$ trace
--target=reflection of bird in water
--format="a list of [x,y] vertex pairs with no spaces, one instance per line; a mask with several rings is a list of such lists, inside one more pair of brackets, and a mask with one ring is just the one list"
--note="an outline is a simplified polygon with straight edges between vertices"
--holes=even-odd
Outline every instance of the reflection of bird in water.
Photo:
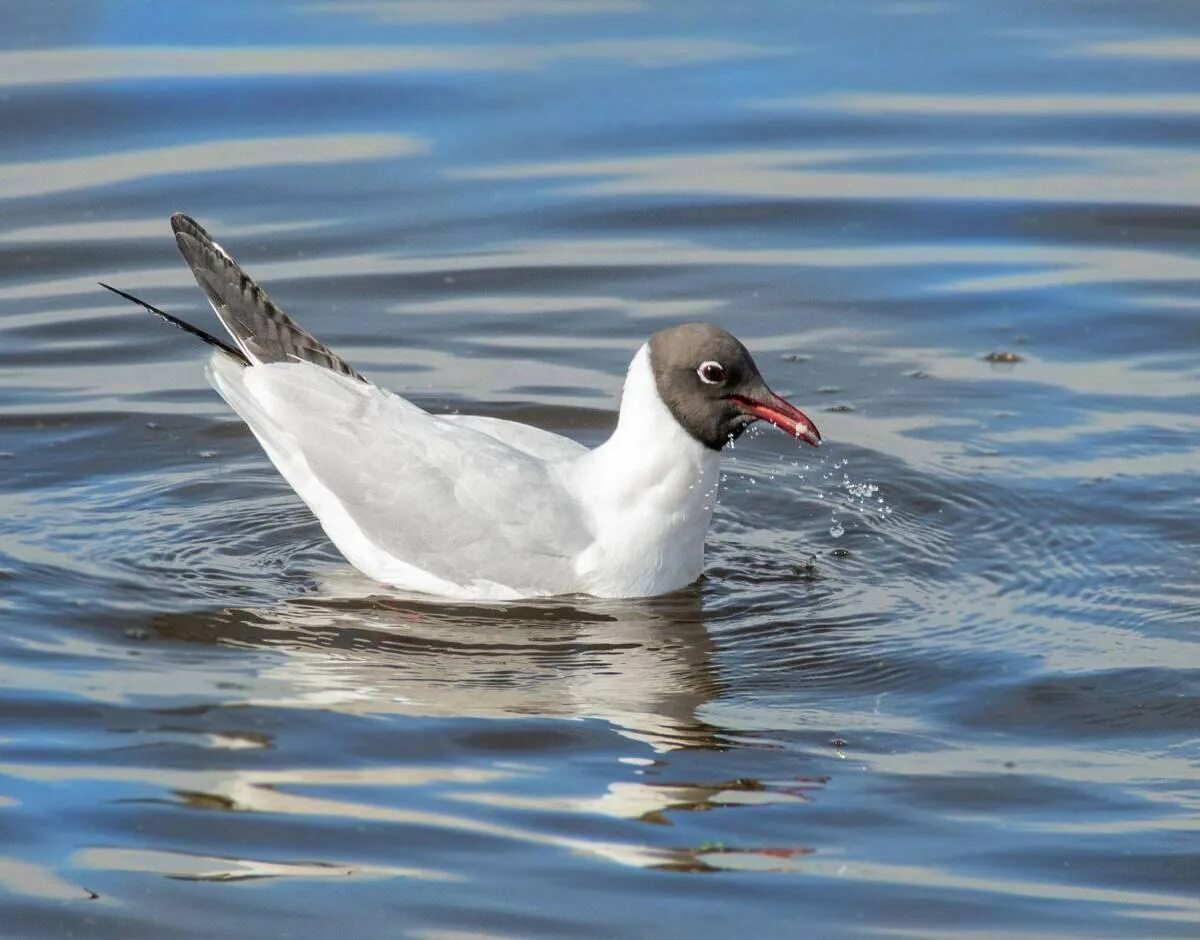
[[[367,585],[361,580],[268,609],[158,616],[151,626],[159,636],[185,642],[231,644],[259,651],[237,659],[258,669],[255,677],[215,682],[209,699],[225,715],[217,729],[208,719],[193,731],[174,709],[152,733],[174,740],[198,733],[220,758],[191,766],[0,764],[0,776],[60,782],[101,780],[145,803],[147,786],[163,795],[148,798],[200,812],[261,814],[302,825],[315,818],[353,827],[387,826],[439,833],[442,838],[494,839],[587,854],[622,865],[682,870],[793,865],[808,850],[797,846],[731,846],[719,843],[681,844],[671,818],[681,813],[807,801],[823,780],[681,779],[666,776],[672,749],[737,747],[737,740],[698,718],[698,713],[721,689],[696,592],[638,604],[537,602],[514,607],[448,604],[390,596],[344,596]],[[299,765],[254,760],[253,752],[280,744],[272,735],[235,726],[244,705],[294,709],[327,725],[331,714],[501,719],[497,733],[481,743],[483,761],[356,762],[315,756]],[[356,858],[352,841],[339,843],[328,857],[282,858],[268,849],[237,858],[160,844],[89,847],[74,856],[72,866],[114,871],[143,871],[190,879],[311,878],[338,876],[428,878],[452,877],[413,842],[397,840],[395,864],[379,865],[377,857]],[[518,762],[486,754],[522,740],[525,719],[600,719],[638,744],[611,762],[590,763],[583,792],[577,779],[563,790],[538,762]],[[529,744],[545,734],[545,722],[530,721]],[[605,830],[596,830],[596,819],[614,820]]]
[[349,573],[325,584],[320,595],[291,599],[275,609],[225,610],[209,614],[162,615],[154,621],[155,631],[169,637],[272,649],[287,654],[260,676],[257,695],[272,691],[263,704],[324,709],[348,713],[495,718],[545,717],[592,718],[608,721],[624,736],[646,743],[657,751],[721,745],[718,731],[697,717],[697,711],[719,690],[712,641],[705,630],[698,592],[692,591],[653,601],[582,601],[577,605],[542,600],[515,605],[453,604],[397,595],[362,594],[379,587]]

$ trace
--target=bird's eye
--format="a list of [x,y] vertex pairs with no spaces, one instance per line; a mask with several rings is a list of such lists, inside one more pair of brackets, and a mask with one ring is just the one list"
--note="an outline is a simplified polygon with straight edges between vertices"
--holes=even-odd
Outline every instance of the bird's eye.
[[699,366],[696,373],[705,384],[719,384],[725,381],[726,375],[724,368],[718,362],[712,361],[706,361]]

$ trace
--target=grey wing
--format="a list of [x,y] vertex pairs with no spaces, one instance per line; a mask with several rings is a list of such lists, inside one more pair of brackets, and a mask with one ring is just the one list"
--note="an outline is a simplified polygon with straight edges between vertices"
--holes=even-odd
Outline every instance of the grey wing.
[[532,426],[512,421],[486,416],[453,414],[441,416],[442,420],[478,431],[500,442],[534,457],[546,460],[561,460],[579,456],[587,451],[586,447],[566,437]]
[[591,538],[576,502],[555,478],[551,464],[480,431],[430,415],[398,396],[303,364],[247,369],[214,360],[212,375],[219,390],[248,423],[283,474],[314,511],[344,554],[371,576],[387,581],[387,560],[402,562],[450,583],[493,582],[525,594],[562,593],[573,583],[574,559]]
[[206,294],[215,312],[238,346],[253,363],[305,361],[361,381],[366,381],[353,367],[287,316],[200,225],[185,214],[177,213],[170,219],[178,246],[200,286]]
[[[549,475],[545,464],[481,434],[466,433],[435,418],[413,435],[414,428],[363,434],[353,425],[330,440],[303,442],[302,449],[309,466],[329,491],[334,492],[365,538],[390,555],[453,583],[484,581],[508,586],[520,593],[562,593],[572,575],[575,557],[587,544],[587,532],[576,506]],[[344,456],[349,448],[357,457],[349,462]]]

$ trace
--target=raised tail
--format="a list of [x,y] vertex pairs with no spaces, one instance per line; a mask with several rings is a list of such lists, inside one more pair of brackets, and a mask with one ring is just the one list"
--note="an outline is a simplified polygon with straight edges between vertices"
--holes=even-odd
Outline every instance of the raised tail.
[[288,317],[199,224],[185,214],[177,213],[170,218],[178,246],[218,317],[250,363],[306,361],[361,381],[366,381],[354,368]]
[[250,361],[241,350],[210,334],[172,315],[129,293],[102,282],[98,282],[100,286],[129,301],[142,307],[149,312],[158,317],[224,352],[245,365],[251,365]]

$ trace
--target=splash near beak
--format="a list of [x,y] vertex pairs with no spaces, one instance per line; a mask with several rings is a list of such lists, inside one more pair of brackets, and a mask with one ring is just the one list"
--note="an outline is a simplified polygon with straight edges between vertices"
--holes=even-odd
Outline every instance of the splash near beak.
[[764,387],[763,393],[752,398],[738,395],[731,396],[730,400],[741,410],[757,419],[764,420],[787,433],[802,440],[813,446],[819,446],[822,437],[815,424],[802,412],[784,399]]

